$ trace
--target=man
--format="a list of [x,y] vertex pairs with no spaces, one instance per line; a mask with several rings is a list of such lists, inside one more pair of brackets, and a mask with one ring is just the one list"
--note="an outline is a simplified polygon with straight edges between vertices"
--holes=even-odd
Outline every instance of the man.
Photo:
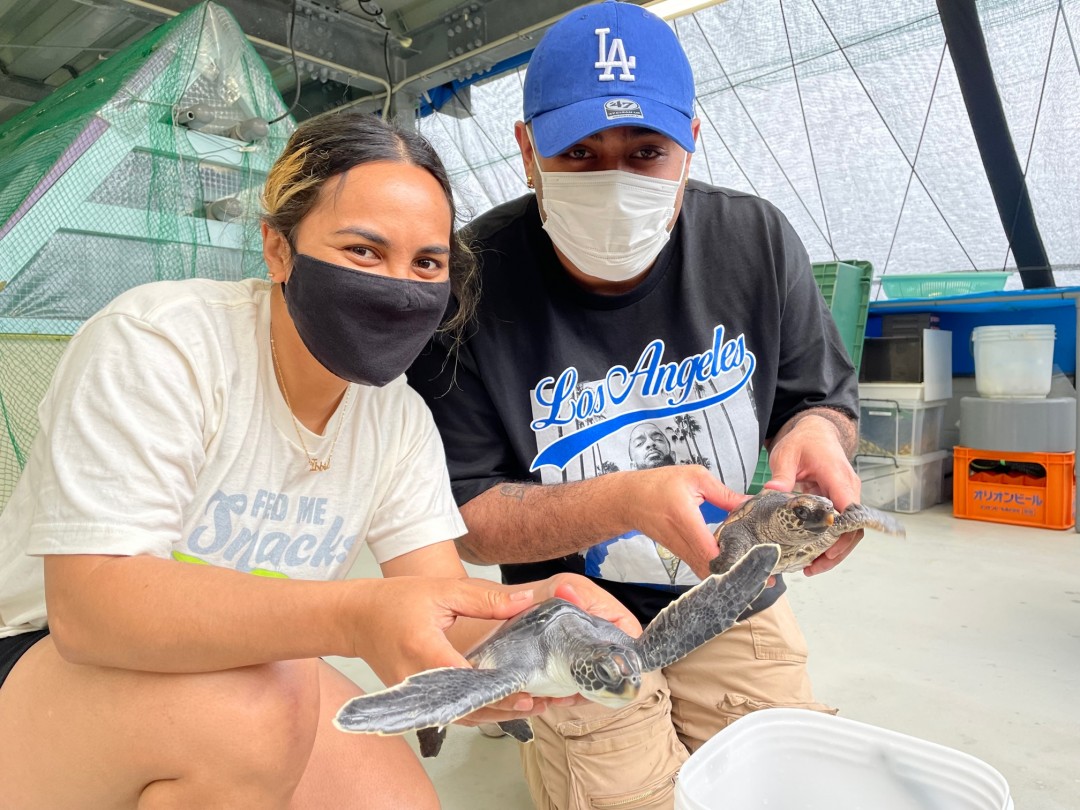
[[671,443],[668,437],[654,422],[644,422],[634,427],[630,436],[628,452],[631,463],[631,469],[640,470],[676,464],[676,460],[671,450]]
[[[759,198],[686,180],[698,130],[690,63],[665,22],[636,5],[608,1],[573,11],[551,29],[531,56],[524,87],[524,120],[514,127],[527,175],[536,192],[498,207],[476,220],[472,229],[482,260],[482,296],[473,332],[459,347],[435,340],[414,364],[409,378],[433,409],[447,451],[452,481],[469,533],[458,541],[464,559],[501,564],[505,581],[516,582],[566,570],[588,570],[646,623],[686,588],[679,576],[704,577],[717,550],[711,529],[744,498],[762,442],[771,449],[772,489],[800,487],[829,495],[840,510],[858,499],[859,482],[848,461],[856,446],[857,382],[849,359],[814,281],[804,247],[782,214]],[[777,577],[734,628],[645,682],[639,700],[617,712],[595,705],[553,708],[534,721],[535,741],[521,748],[525,775],[539,808],[671,807],[674,776],[689,753],[739,715],[769,704],[828,708],[814,702],[805,668],[806,646]],[[621,471],[611,460],[624,452],[626,429],[663,420],[673,424],[695,462]],[[640,584],[641,566],[607,566],[604,548],[635,538],[642,554],[652,555],[653,581]],[[844,536],[806,570],[814,575],[837,565],[859,538]],[[656,543],[681,561],[677,571],[657,564]]]

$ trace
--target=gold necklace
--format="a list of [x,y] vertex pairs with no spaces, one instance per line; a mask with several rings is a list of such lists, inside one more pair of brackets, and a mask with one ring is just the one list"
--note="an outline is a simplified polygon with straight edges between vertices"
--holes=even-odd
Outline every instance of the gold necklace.
[[271,328],[270,339],[275,375],[279,383],[299,440],[308,462],[310,472],[320,472],[329,469],[333,453],[341,431],[351,391],[351,386],[347,386],[341,405],[337,428],[325,462],[321,461],[308,450],[300,428],[300,424],[293,412],[276,353],[276,348]]

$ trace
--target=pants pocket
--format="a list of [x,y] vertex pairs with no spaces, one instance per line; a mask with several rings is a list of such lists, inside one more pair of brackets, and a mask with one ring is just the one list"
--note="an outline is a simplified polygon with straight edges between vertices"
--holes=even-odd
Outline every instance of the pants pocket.
[[808,657],[808,645],[791,608],[786,599],[782,599],[765,611],[750,617],[746,620],[750,628],[755,657],[759,660],[784,661],[805,664]]
[[673,807],[675,778],[688,753],[676,736],[670,717],[670,697],[664,688],[640,702],[582,726],[574,723],[560,724],[560,731],[565,737],[571,807],[581,810],[599,810],[603,808],[619,808],[627,810],[667,810]]
[[767,708],[793,708],[811,710],[833,715],[838,714],[838,709],[819,702],[769,702],[736,693],[727,693],[723,697],[717,708],[724,720],[724,726],[728,725],[738,719],[754,711]]
[[652,784],[628,792],[591,797],[588,807],[592,810],[615,810],[666,810],[673,807],[674,801],[675,783],[678,772],[678,768],[673,773]]

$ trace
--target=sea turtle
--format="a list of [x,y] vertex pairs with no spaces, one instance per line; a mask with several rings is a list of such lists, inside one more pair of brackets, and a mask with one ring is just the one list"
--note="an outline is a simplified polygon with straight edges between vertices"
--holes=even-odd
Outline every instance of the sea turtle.
[[[343,731],[389,735],[417,730],[423,756],[435,756],[441,746],[445,726],[483,707],[519,691],[539,696],[563,697],[578,694],[603,705],[617,708],[633,700],[641,687],[642,673],[666,667],[731,627],[762,589],[781,555],[778,545],[764,544],[753,547],[724,574],[711,575],[679,597],[658,614],[639,638],[632,638],[614,625],[558,598],[549,599],[509,620],[467,657],[474,668],[439,668],[412,675],[396,686],[349,700],[338,712],[333,723]],[[516,720],[498,724],[508,733],[525,743],[533,737],[528,721]]]
[[818,495],[764,490],[733,510],[714,532],[721,553],[709,563],[713,574],[726,571],[754,545],[762,543],[778,544],[783,552],[772,573],[799,571],[808,565],[844,533],[867,528],[898,536],[905,536],[904,526],[893,516],[868,506],[853,503],[840,514],[829,499]]

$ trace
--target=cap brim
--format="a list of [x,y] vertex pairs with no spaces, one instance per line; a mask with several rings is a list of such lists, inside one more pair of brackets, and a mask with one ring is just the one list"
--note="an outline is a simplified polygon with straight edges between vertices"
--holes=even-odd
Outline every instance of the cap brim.
[[[560,153],[587,137],[606,129],[621,126],[639,127],[656,131],[671,138],[689,153],[695,149],[691,117],[669,106],[651,99],[631,96],[613,96],[587,99],[547,112],[536,115],[531,120],[536,147],[542,157],[551,157]],[[626,112],[612,111],[606,106],[616,99],[637,104],[637,111],[631,104]]]

